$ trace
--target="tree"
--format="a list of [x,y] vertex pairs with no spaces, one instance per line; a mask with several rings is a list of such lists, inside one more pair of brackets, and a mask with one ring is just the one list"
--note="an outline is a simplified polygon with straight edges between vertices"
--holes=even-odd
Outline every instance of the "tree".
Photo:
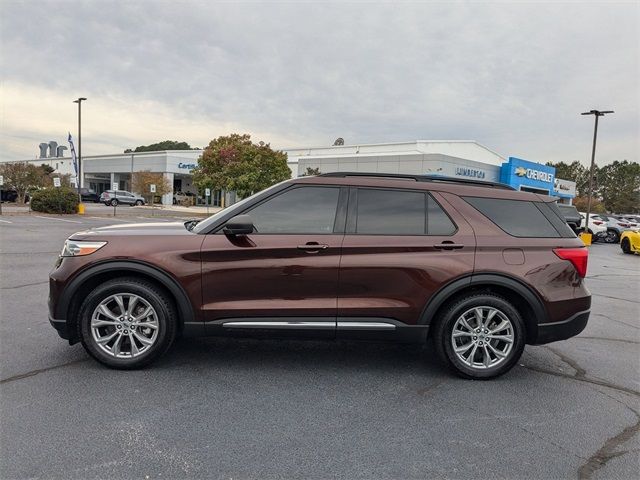
[[[172,186],[168,180],[160,173],[155,173],[148,171],[144,171],[134,172],[132,180],[132,190],[142,196],[146,202],[151,203],[154,196],[161,196],[172,192]],[[155,194],[150,192],[150,185],[156,184],[156,190]]]
[[640,164],[636,162],[631,162],[626,161],[615,161],[599,169],[598,176],[599,193],[607,210],[614,213],[640,213]]
[[318,168],[306,167],[306,169],[304,173],[300,176],[316,176],[321,174],[320,168]]
[[42,163],[39,168],[42,169],[43,173],[46,175],[48,175],[54,172],[55,170],[54,168],[49,165]]
[[134,149],[136,150],[126,149],[123,153],[142,152],[160,151],[171,150],[196,150],[199,148],[193,148],[186,142],[181,142],[170,140],[163,141],[145,146],[139,146]]
[[[606,211],[617,213],[633,213],[640,212],[640,165],[636,162],[616,161],[601,168],[594,164],[592,211],[602,213]],[[576,160],[570,164],[562,162],[554,164],[550,162],[546,164],[556,168],[556,177],[576,181],[577,196],[573,203],[579,210],[586,211],[589,181],[589,169]]]
[[15,190],[17,194],[17,203],[24,203],[25,196],[30,189],[37,188],[44,186],[45,180],[45,174],[41,168],[26,162],[13,162],[0,165],[0,172],[4,177],[4,188]]
[[221,136],[211,141],[198,159],[198,165],[193,171],[194,183],[200,188],[207,188],[234,191],[242,198],[291,177],[291,172],[287,164],[287,156],[284,152],[272,150],[269,144],[263,142],[253,143],[249,134],[232,134],[228,136]]
[[[588,200],[588,195],[578,196],[574,198],[572,204],[576,207],[578,211],[583,212],[587,212]],[[606,209],[603,203],[599,199],[593,198],[591,205],[591,213],[605,213]]]

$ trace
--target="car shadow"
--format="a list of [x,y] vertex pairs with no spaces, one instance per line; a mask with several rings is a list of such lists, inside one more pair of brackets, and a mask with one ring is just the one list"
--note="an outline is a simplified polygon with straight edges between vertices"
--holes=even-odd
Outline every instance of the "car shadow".
[[220,366],[268,370],[285,368],[289,371],[346,371],[362,372],[365,368],[379,373],[386,372],[430,374],[436,376],[451,376],[438,361],[433,351],[420,345],[378,342],[335,340],[303,340],[206,337],[179,339],[167,354],[154,364],[152,368],[174,368],[188,365],[192,367],[207,367]]

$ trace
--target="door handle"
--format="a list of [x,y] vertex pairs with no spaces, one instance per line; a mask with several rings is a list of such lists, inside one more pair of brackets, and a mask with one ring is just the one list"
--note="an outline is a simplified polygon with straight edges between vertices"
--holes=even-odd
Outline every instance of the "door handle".
[[436,244],[432,246],[436,249],[443,250],[449,250],[460,249],[464,247],[464,245],[462,244],[457,244],[450,241],[445,241],[440,244]]
[[317,253],[318,251],[327,249],[329,246],[325,244],[312,243],[308,243],[306,244],[297,246],[298,249],[301,250],[311,253]]

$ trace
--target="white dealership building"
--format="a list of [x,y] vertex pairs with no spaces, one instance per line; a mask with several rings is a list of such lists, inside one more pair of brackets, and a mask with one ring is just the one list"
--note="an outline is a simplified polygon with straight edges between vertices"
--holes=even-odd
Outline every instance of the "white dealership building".
[[[288,156],[288,164],[293,177],[304,175],[308,168],[318,170],[322,173],[342,171],[411,174],[428,174],[508,183],[518,189],[560,196],[567,203],[575,196],[575,183],[555,178],[555,169],[542,164],[513,157],[506,158],[474,141],[445,141],[418,140],[406,142],[296,148],[282,149]],[[147,171],[160,173],[168,180],[174,191],[198,193],[190,174],[203,150],[172,150],[166,151],[83,156],[82,161],[82,185],[99,193],[110,188],[116,182],[121,190],[130,190],[132,172]],[[26,159],[37,165],[46,163],[60,173],[75,176],[73,165],[69,157]],[[173,197],[172,193],[162,196],[163,204],[171,204]],[[219,191],[212,203],[220,204]]]

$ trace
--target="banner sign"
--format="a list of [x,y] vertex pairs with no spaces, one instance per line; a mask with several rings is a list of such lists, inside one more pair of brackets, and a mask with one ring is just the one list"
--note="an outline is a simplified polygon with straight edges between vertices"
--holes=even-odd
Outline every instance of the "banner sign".
[[73,165],[77,177],[78,173],[78,167],[76,153],[71,134],[69,132],[68,135],[68,141],[70,145],[70,149],[72,158]]

